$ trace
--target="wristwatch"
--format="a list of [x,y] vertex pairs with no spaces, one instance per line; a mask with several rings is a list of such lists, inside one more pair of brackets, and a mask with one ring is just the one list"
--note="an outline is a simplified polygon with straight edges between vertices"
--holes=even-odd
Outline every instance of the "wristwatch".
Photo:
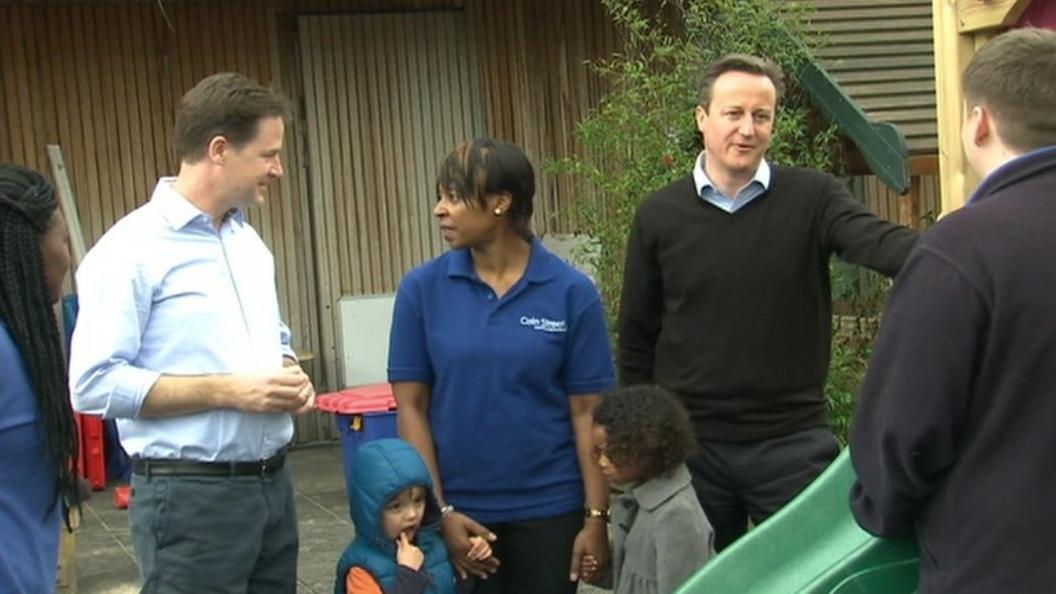
[[590,507],[586,507],[584,510],[584,518],[589,519],[600,518],[607,522],[611,518],[611,513],[609,509],[602,509]]

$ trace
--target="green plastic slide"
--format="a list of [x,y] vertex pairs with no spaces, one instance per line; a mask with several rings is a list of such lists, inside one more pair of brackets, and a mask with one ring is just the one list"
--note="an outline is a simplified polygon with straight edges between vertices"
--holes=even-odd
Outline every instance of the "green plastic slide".
[[851,514],[848,502],[849,490],[855,476],[846,448],[829,467],[791,503],[736,542],[711,561],[678,590],[676,594],[914,594],[917,588],[918,552],[915,539],[878,539],[860,529]]

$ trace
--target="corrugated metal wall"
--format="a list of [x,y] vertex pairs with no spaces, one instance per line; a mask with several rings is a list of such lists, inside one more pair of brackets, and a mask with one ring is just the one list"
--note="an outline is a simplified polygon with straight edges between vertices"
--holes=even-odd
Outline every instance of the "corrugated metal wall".
[[[455,144],[485,134],[484,119],[475,54],[469,35],[464,10],[300,17],[298,21],[301,56],[310,181],[321,315],[332,323],[322,325],[322,348],[332,371],[338,370],[340,335],[337,302],[343,295],[392,293],[407,270],[441,253],[443,245],[432,218],[437,163]],[[399,37],[404,43],[390,43]]]
[[[391,292],[406,271],[437,254],[443,247],[430,216],[436,165],[456,142],[486,133],[521,145],[540,170],[548,160],[568,156],[575,150],[574,126],[601,97],[601,82],[584,61],[611,54],[615,33],[598,3],[592,0],[494,1],[468,2],[464,11],[312,16],[299,18],[300,60],[306,108],[312,199],[318,205],[316,259],[319,281],[321,315],[334,319],[334,325],[323,325],[321,352],[325,370],[337,370],[339,355],[330,330],[337,327],[334,306],[340,295]],[[541,174],[534,221],[537,232],[565,231],[571,228],[563,206],[573,195],[562,181]],[[334,247],[330,238],[345,239]]]
[[[171,147],[173,111],[180,96],[203,76],[223,70],[239,71],[283,91],[301,105],[306,45],[298,42],[297,15],[315,14],[320,23],[343,14],[462,9],[466,35],[458,50],[475,52],[482,119],[467,127],[522,144],[537,166],[572,150],[574,123],[600,98],[600,81],[582,63],[612,47],[613,32],[596,0],[314,0],[0,3],[0,161],[17,161],[48,172],[45,145],[62,145],[89,247],[113,222],[147,200],[158,176],[176,172],[177,165]],[[288,175],[271,191],[267,205],[249,216],[275,254],[282,311],[294,332],[298,350],[318,354],[312,366],[321,387],[335,387],[336,354],[327,321],[339,293],[366,293],[390,290],[408,268],[436,253],[438,236],[428,233],[428,206],[397,201],[377,212],[353,211],[343,205],[343,228],[314,239],[316,244],[335,245],[340,256],[331,263],[320,259],[313,237],[331,222],[317,217],[313,226],[312,204],[315,185],[304,173],[327,169],[350,145],[312,145],[304,133],[306,110],[290,125],[284,159]],[[381,161],[376,181],[383,177],[400,193],[432,176],[440,156],[424,148],[376,146],[360,163]],[[376,114],[402,124],[407,114],[383,86],[368,89],[349,77],[344,104],[338,103],[330,123],[336,136],[349,135],[351,107],[361,105],[350,93],[372,92]],[[388,60],[392,69],[407,68],[408,47],[432,42],[437,31],[422,30],[413,39],[404,30],[366,37],[378,62]],[[559,183],[542,176],[535,225],[539,231],[564,230]],[[455,102],[443,96],[420,96],[442,119],[459,116]],[[331,434],[323,420],[308,423],[316,427],[298,426],[308,439]],[[335,63],[329,76],[359,73],[350,63]],[[344,182],[365,183],[353,169]],[[401,79],[413,92],[415,81],[404,73]],[[397,150],[413,171],[401,170]],[[403,227],[411,219],[417,232],[405,233]]]
[[[317,205],[316,235],[324,246],[317,251],[318,264],[333,274],[320,282],[333,285],[335,296],[392,292],[406,270],[439,254],[443,246],[430,214],[435,197],[434,181],[437,162],[454,144],[485,133],[476,66],[463,11],[446,11],[301,17],[300,33],[309,162],[313,164],[311,175],[312,198]],[[402,36],[406,43],[392,45],[391,40]]]
[[[480,131],[521,144],[537,166],[578,151],[574,126],[602,96],[603,84],[583,62],[611,54],[618,42],[599,0],[345,0],[173,1],[159,2],[12,2],[0,4],[0,161],[18,161],[49,172],[45,144],[62,145],[89,246],[119,218],[146,200],[158,176],[177,171],[171,145],[173,111],[180,96],[202,77],[217,71],[238,70],[293,97],[300,113],[288,130],[285,160],[287,175],[271,192],[267,205],[249,216],[275,254],[282,310],[295,335],[297,349],[317,354],[311,370],[321,388],[336,387],[337,356],[331,312],[340,294],[391,291],[405,270],[436,253],[440,243],[420,194],[432,196],[431,180],[444,147],[456,135]],[[574,196],[569,180],[540,175],[535,221],[538,232],[573,231],[563,205]],[[440,79],[414,77],[416,50],[445,47],[449,57],[425,69],[446,68],[463,96],[421,92]],[[329,419],[310,417],[297,421],[300,441],[333,436]],[[897,199],[877,189],[870,190],[875,209],[897,219]],[[372,13],[381,28],[349,29],[348,14]],[[446,30],[420,25],[438,10],[448,11]],[[452,136],[418,134],[428,115]],[[390,131],[405,144],[400,148],[382,140],[380,131]],[[479,100],[471,98],[475,67]],[[363,72],[368,63],[384,69]],[[298,18],[311,23],[298,31]]]
[[[274,11],[260,10],[239,2],[167,3],[163,14],[155,3],[107,4],[13,4],[0,6],[0,58],[0,107],[5,125],[0,138],[0,160],[15,160],[50,173],[44,145],[54,142],[62,147],[77,201],[86,241],[89,246],[115,221],[147,200],[158,176],[175,173],[176,165],[171,144],[173,115],[178,98],[199,79],[216,71],[238,70],[268,85],[279,86],[279,58]],[[266,207],[250,212],[251,220],[276,255],[282,311],[295,332],[299,349],[311,350],[314,313],[303,291],[311,289],[309,258],[301,231],[307,222],[307,211],[295,197],[296,167],[291,167],[290,175],[272,189]]]
[[932,0],[885,0],[881,2],[869,2],[862,0],[806,0],[807,30],[820,38],[823,45],[817,53],[821,63],[870,116],[879,121],[887,121],[897,124],[905,133],[911,154],[936,154],[937,148],[934,60],[932,40]]
[[[575,132],[576,125],[601,98],[604,92],[602,80],[584,63],[612,55],[617,46],[616,33],[599,0],[507,0],[467,2],[479,53],[489,133],[520,145],[538,167],[547,160],[569,156],[580,151]],[[563,211],[566,201],[575,196],[569,179],[541,175],[535,206],[535,226],[538,231],[572,231],[569,217]]]
[[[54,142],[62,147],[76,197],[87,245],[91,246],[115,221],[147,200],[158,176],[176,173],[177,166],[171,146],[174,111],[180,96],[202,77],[218,71],[237,70],[296,98],[299,87],[291,7],[312,11],[445,8],[462,2],[441,1],[396,3],[378,0],[353,2],[144,2],[0,3],[0,161],[16,161],[50,173],[45,146]],[[294,121],[289,129],[284,154],[287,176],[271,190],[267,205],[250,213],[250,219],[275,254],[281,307],[300,351],[316,353],[321,349],[310,214],[299,141],[300,122]],[[313,440],[334,435],[329,419],[308,417],[298,420],[299,440]],[[317,362],[306,365],[319,377],[321,370]]]

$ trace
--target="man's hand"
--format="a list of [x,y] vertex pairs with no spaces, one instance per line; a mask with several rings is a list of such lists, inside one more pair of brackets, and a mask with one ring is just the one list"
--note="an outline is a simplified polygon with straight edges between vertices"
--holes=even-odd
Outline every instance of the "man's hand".
[[304,412],[314,406],[315,392],[310,380],[299,366],[289,366],[273,373],[254,375],[233,375],[227,377],[228,387],[226,401],[221,403],[224,406],[248,412],[266,413],[285,412]]
[[450,558],[460,577],[465,580],[470,574],[480,579],[487,579],[489,575],[496,572],[500,561],[490,554],[490,545],[488,545],[488,557],[477,559],[472,558],[470,554],[475,549],[479,555],[481,545],[474,545],[474,537],[482,539],[487,544],[496,540],[496,536],[484,527],[464,514],[453,511],[444,515],[441,521],[441,534],[449,552]]
[[[303,400],[304,404],[296,410],[292,411],[294,414],[301,415],[307,413],[315,408],[316,393],[313,384],[307,374],[304,374],[306,380],[299,395]],[[299,370],[301,369],[299,366],[294,366]]]
[[575,538],[570,568],[570,580],[574,582],[580,579],[590,580],[609,562],[610,552],[605,522],[599,519],[585,519],[584,525]]

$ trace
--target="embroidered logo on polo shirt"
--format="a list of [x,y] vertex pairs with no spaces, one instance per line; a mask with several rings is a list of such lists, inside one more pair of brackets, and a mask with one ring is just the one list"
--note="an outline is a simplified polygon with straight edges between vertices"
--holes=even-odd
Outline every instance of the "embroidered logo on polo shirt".
[[523,316],[519,319],[521,325],[540,331],[555,333],[564,333],[567,329],[567,325],[565,320],[552,320],[545,318],[527,316]]

